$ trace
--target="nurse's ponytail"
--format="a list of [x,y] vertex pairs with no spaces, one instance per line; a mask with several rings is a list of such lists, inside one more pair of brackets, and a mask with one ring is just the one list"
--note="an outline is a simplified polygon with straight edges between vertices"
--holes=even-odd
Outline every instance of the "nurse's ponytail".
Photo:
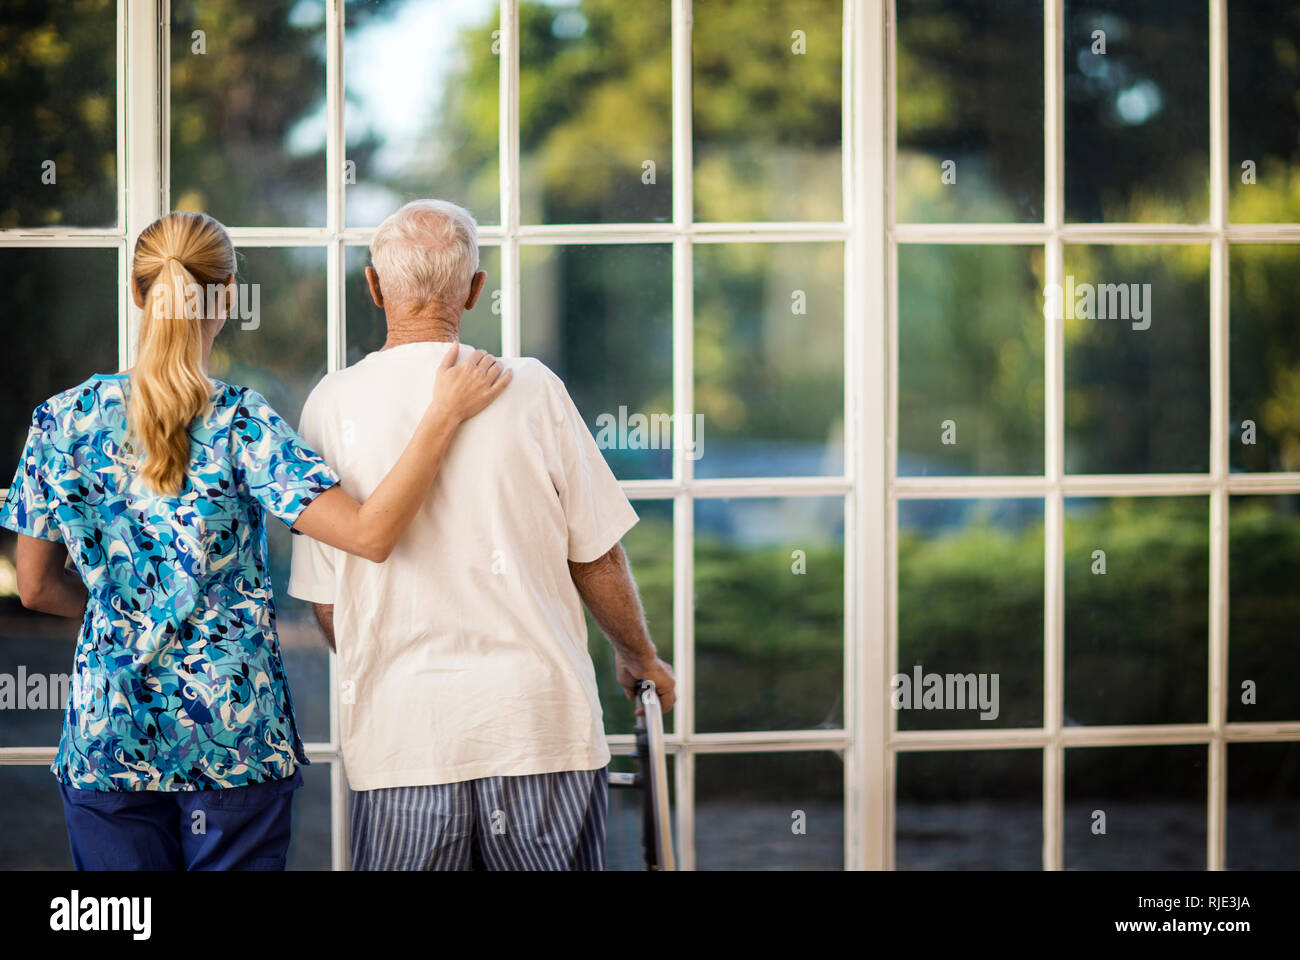
[[213,388],[202,366],[203,321],[205,308],[219,299],[208,294],[220,290],[235,269],[234,250],[224,226],[202,213],[177,212],[166,215],[145,228],[135,244],[131,281],[145,299],[128,404],[129,442],[137,460],[140,476],[156,492],[175,496],[183,488],[190,455],[189,426],[207,408]]

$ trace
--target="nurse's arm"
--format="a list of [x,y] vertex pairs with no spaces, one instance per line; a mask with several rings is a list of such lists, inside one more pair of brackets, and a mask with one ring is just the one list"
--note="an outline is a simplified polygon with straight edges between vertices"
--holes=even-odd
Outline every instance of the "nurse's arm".
[[16,557],[17,587],[24,608],[53,615],[80,619],[84,614],[88,593],[78,574],[64,565],[69,555],[63,543],[19,534],[17,540]]
[[512,377],[497,359],[480,350],[457,364],[455,348],[446,353],[435,381],[433,398],[401,457],[364,503],[359,503],[337,484],[316,498],[299,515],[292,528],[314,539],[376,563],[384,563],[428,494],[438,470],[460,423],[478,413],[503,391]]

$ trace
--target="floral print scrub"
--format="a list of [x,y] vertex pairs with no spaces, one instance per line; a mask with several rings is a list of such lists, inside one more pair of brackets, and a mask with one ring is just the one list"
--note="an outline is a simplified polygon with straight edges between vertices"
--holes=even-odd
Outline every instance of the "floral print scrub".
[[128,375],[96,375],[37,407],[19,466],[0,514],[0,525],[28,536],[63,542],[88,591],[60,747],[51,768],[60,782],[79,789],[183,791],[234,787],[289,778],[306,760],[279,651],[266,546],[266,511],[291,526],[305,507],[339,478],[256,391],[213,380],[212,403],[190,426],[190,463],[179,495],[156,495],[130,471],[126,455]]

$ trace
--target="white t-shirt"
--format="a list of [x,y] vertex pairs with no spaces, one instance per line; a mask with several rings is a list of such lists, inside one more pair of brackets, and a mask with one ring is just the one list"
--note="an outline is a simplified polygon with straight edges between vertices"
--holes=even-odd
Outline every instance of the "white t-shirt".
[[[341,745],[350,786],[361,790],[598,768],[610,761],[581,601],[566,561],[589,562],[609,551],[638,519],[559,378],[534,358],[503,360],[515,374],[498,399],[459,427],[426,501],[386,562],[379,565],[300,536],[294,538],[289,594],[308,601],[332,605],[339,666]],[[439,363],[451,343],[420,342],[371,353],[355,365],[326,376],[311,393],[303,410],[300,433],[337,470],[345,490],[361,501],[371,494],[403,451],[430,400]]]

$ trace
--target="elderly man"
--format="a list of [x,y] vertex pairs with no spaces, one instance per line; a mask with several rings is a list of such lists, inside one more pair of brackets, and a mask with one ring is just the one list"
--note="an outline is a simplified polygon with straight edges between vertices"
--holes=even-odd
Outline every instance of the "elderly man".
[[[651,641],[620,537],[638,520],[559,378],[534,358],[503,361],[515,374],[501,397],[460,429],[426,502],[386,563],[364,561],[303,537],[295,538],[289,593],[310,602],[339,658],[341,746],[352,794],[353,869],[603,869],[609,758],[593,665],[587,650],[583,600],[615,648],[618,679],[630,698],[639,679],[654,680],[667,710],[674,702],[674,677]],[[477,223],[455,204],[422,199],[406,205],[380,225],[370,245],[372,265],[365,271],[372,298],[385,312],[388,338],[382,349],[320,381],[304,407],[299,433],[336,468],[347,491],[359,498],[367,497],[402,451],[427,403],[431,382],[446,351],[473,352],[458,340],[461,316],[479,298],[487,275],[478,269]]]

